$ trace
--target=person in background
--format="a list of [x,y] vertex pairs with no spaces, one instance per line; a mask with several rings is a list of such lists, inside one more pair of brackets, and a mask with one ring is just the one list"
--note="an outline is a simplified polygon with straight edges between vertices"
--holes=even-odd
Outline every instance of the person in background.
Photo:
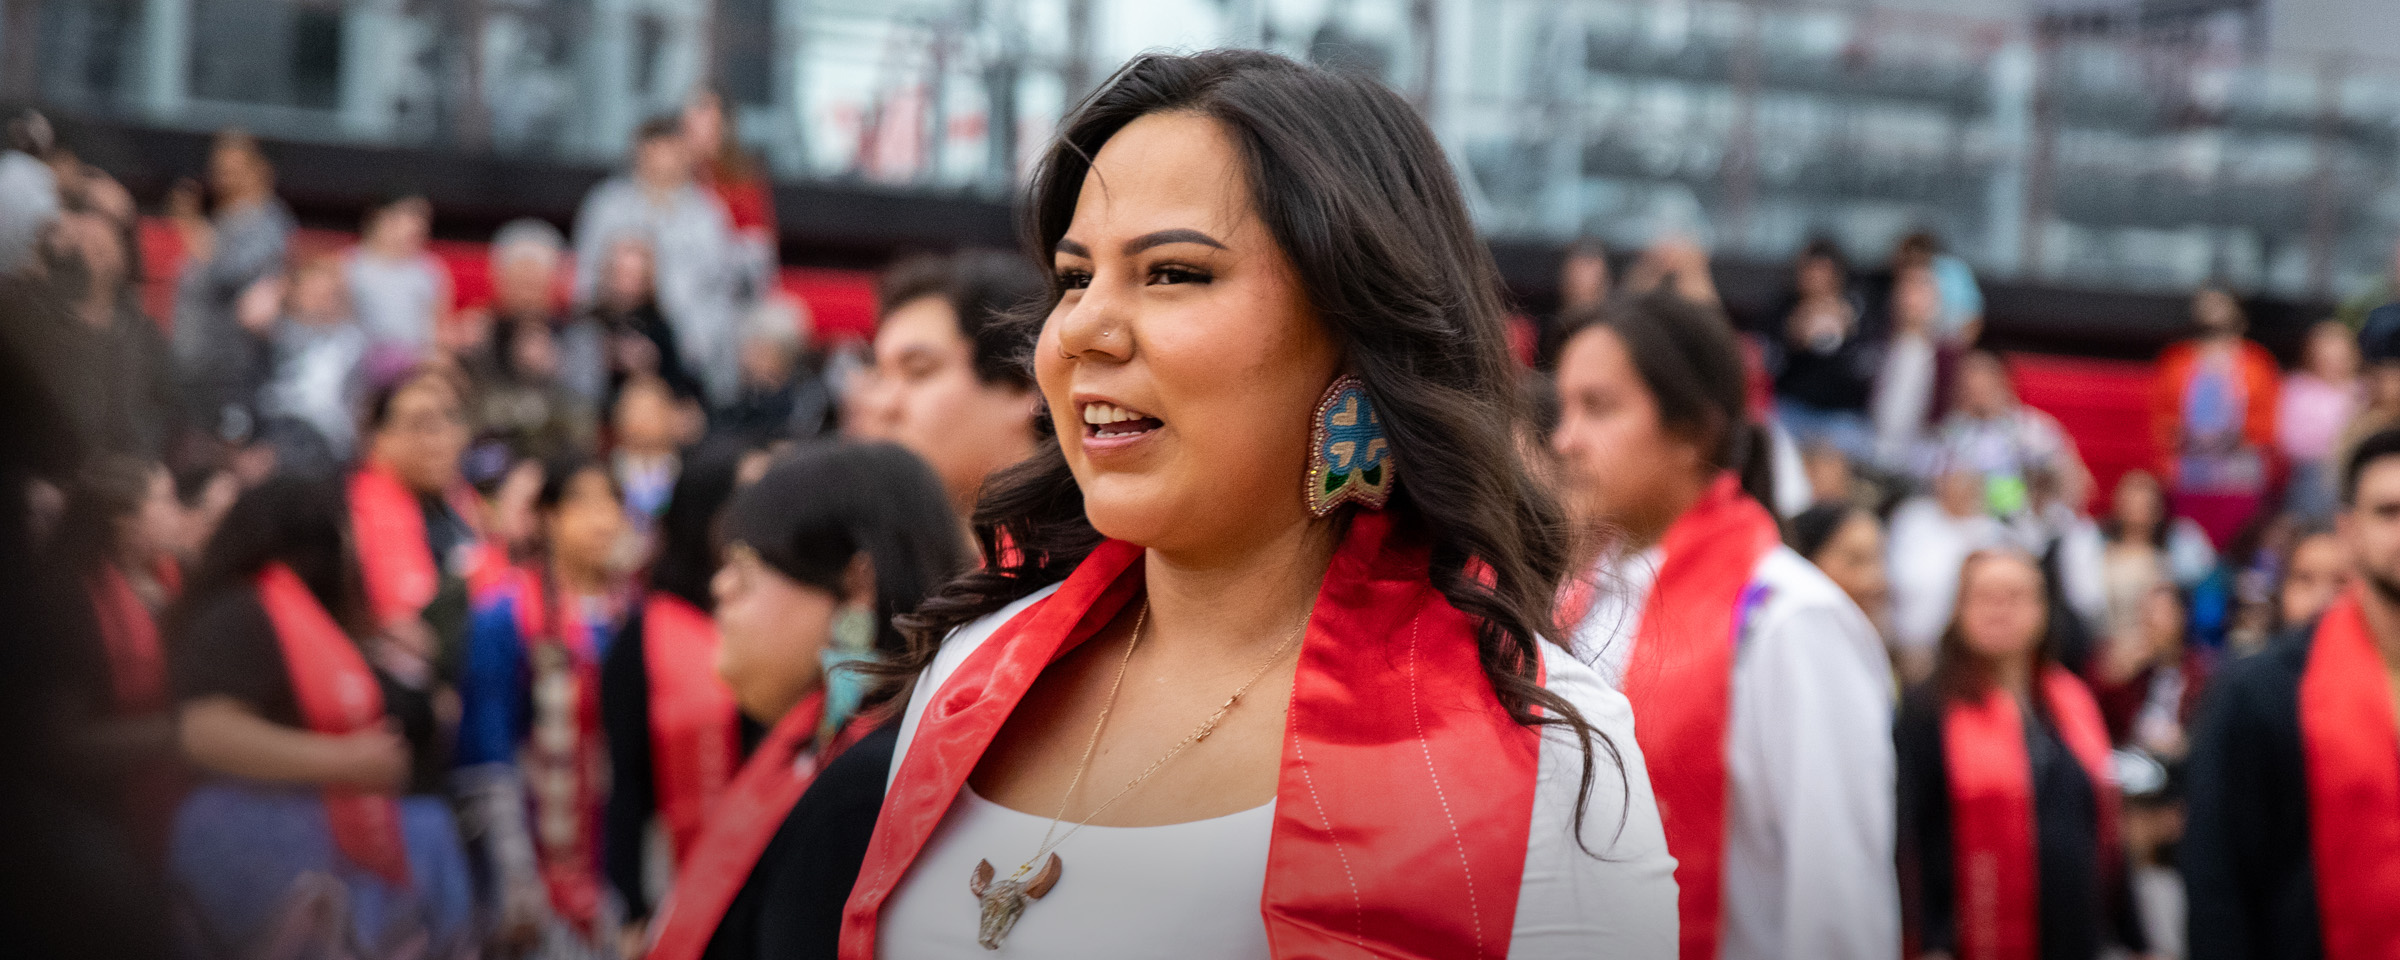
[[[1891,597],[1882,520],[1871,510],[1844,500],[1819,503],[1786,523],[1786,543],[1834,582],[1868,617],[1880,637],[1890,638]],[[1897,649],[1889,651],[1897,663]]]
[[2247,324],[2238,301],[2228,289],[2211,285],[2196,293],[2191,305],[2198,336],[2168,347],[2159,357],[2150,396],[2152,430],[2161,458],[2158,476],[2168,481],[2178,513],[2192,518],[2221,547],[2257,509],[2268,479],[2268,460],[2274,448],[2277,400],[2281,376],[2275,360],[2265,348],[2243,336]]
[[2208,577],[2217,560],[2204,532],[2190,519],[2168,514],[2168,501],[2156,478],[2143,470],[2124,473],[2113,492],[2110,512],[2101,524],[2104,544],[2102,568],[2107,600],[2100,633],[2104,636],[2138,633],[2144,600],[2153,586],[2163,582],[2179,589],[2193,589]]
[[1910,888],[1908,930],[1918,958],[2036,957],[2042,960],[2098,960],[2115,947],[2140,956],[2149,948],[2130,888],[2108,732],[2090,690],[2056,660],[2046,644],[2046,588],[2036,559],[2018,550],[2004,548],[1975,552],[1959,569],[1958,610],[1942,634],[1934,675],[1904,696],[1897,724],[1901,873]]
[[62,195],[55,173],[46,160],[57,150],[54,132],[47,118],[35,111],[27,110],[13,114],[7,122],[4,139],[0,139],[0,276],[14,275],[35,265],[43,237],[60,215]]
[[973,564],[940,481],[922,461],[896,446],[820,444],[802,448],[741,494],[726,518],[727,558],[713,585],[724,640],[717,666],[747,718],[771,731],[736,780],[725,816],[713,817],[686,864],[651,960],[756,960],[835,956],[843,907],[867,851],[899,733],[894,684],[875,685],[861,666],[901,655],[908,641],[895,621],[913,614],[923,599]]
[[2170,584],[2154,584],[2143,598],[2140,621],[2134,632],[2107,636],[2087,675],[2105,716],[2112,742],[2138,747],[2163,760],[2179,760],[2187,750],[2186,728],[2200,701],[2208,673],[2208,661],[2189,641],[2190,615],[2184,596]]
[[1946,353],[1954,353],[1971,348],[1981,337],[1984,315],[1984,300],[1971,268],[1963,259],[1944,250],[1939,238],[1929,231],[1917,231],[1904,236],[1895,247],[1892,259],[1895,284],[1902,273],[1922,268],[1934,283],[1938,301],[1931,332]]
[[1835,446],[1854,460],[1864,462],[1874,457],[1873,429],[1866,413],[1882,357],[1881,344],[1864,329],[1865,303],[1851,287],[1846,262],[1830,240],[1812,240],[1795,260],[1793,283],[1771,351],[1777,414],[1786,430],[1804,447],[1821,442]]
[[1700,241],[1687,232],[1675,231],[1660,236],[1637,256],[1625,275],[1621,287],[1625,292],[1640,295],[1664,289],[1695,303],[1722,308],[1722,301],[1715,284],[1708,251]]
[[2060,501],[2073,503],[2089,488],[2089,474],[2072,440],[2053,416],[2018,401],[2005,363],[1996,353],[1979,350],[1965,352],[1958,362],[1950,408],[1928,445],[1934,463],[1961,464],[1983,477],[1986,510],[1998,517],[2019,517],[2033,512],[2031,480],[2046,473],[2061,484]]
[[1860,481],[1849,458],[1838,449],[1827,445],[1816,445],[1802,452],[1804,481],[1809,490],[1811,506],[1828,503],[1846,502],[1857,492]]
[[712,405],[730,401],[738,378],[736,326],[748,297],[743,285],[755,259],[742,255],[723,203],[693,179],[696,161],[677,117],[662,117],[644,123],[635,134],[632,171],[598,185],[580,207],[575,224],[577,298],[585,302],[597,301],[620,242],[630,239],[644,243],[650,250],[657,305],[667,325],[673,329],[683,359]]
[[2189,898],[2189,946],[2193,960],[2400,956],[2400,871],[2400,820],[2389,813],[2400,801],[2400,732],[2391,677],[2400,674],[2400,430],[2366,437],[2342,466],[2336,532],[2354,579],[2320,616],[2220,671],[2193,727],[2182,865]]
[[629,235],[610,247],[596,297],[586,311],[586,323],[597,335],[604,364],[601,399],[604,409],[614,410],[618,392],[630,378],[660,377],[677,397],[698,399],[703,388],[687,363],[677,333],[661,313],[655,287],[655,261],[650,243]]
[[826,432],[834,412],[831,394],[812,366],[808,338],[809,315],[803,303],[777,295],[761,302],[746,319],[741,355],[742,380],[735,401],[712,419],[712,428],[755,446],[779,440],[810,440]]
[[40,312],[54,319],[27,344],[43,356],[40,372],[88,450],[120,453],[146,459],[162,458],[183,419],[173,354],[158,325],[142,312],[132,278],[124,231],[106,215],[71,204],[59,217],[44,248],[48,290],[26,298],[57,309]]
[[452,305],[452,281],[446,266],[426,249],[434,213],[428,199],[411,193],[370,208],[364,221],[359,246],[351,251],[342,267],[354,303],[353,312],[371,341],[378,349],[389,349],[421,360],[429,358],[435,349],[436,331],[447,325]]
[[349,475],[347,487],[361,578],[373,626],[391,636],[390,655],[411,654],[418,662],[398,675],[415,682],[426,683],[437,666],[448,673],[464,638],[471,591],[508,567],[501,545],[481,543],[479,503],[462,478],[461,459],[470,438],[463,405],[464,387],[442,367],[422,366],[405,372],[371,393],[366,412],[364,452],[357,469]]
[[206,545],[243,489],[243,483],[230,466],[220,460],[205,460],[176,468],[172,473],[179,512],[176,535],[168,547],[169,555],[179,568],[188,569],[198,562]]
[[681,468],[681,453],[693,433],[689,425],[696,414],[677,400],[664,381],[656,377],[638,377],[627,381],[617,394],[616,405],[611,413],[612,445],[608,463],[611,472],[622,492],[631,529],[636,535],[647,538],[667,508]]
[[258,302],[244,305],[247,311],[268,306],[268,292],[281,292],[280,316],[272,321],[273,368],[258,401],[263,437],[276,448],[278,470],[299,475],[330,476],[350,461],[357,447],[358,411],[367,389],[367,365],[374,338],[356,318],[340,259],[322,254],[301,261],[285,279],[262,284]]
[[168,865],[177,903],[189,909],[179,956],[232,959],[273,954],[378,958],[475,956],[473,884],[445,788],[449,751],[434,692],[394,676],[386,666],[389,637],[372,630],[352,571],[339,488],[320,482],[278,476],[241,497],[189,581],[184,601],[170,617],[169,676],[180,707],[180,745],[204,777],[177,812]]
[[1904,501],[1892,514],[1889,534],[1893,608],[1893,631],[1906,685],[1915,685],[1931,674],[1941,633],[1953,614],[1960,566],[1972,553],[2008,542],[2008,530],[1986,509],[1984,481],[1967,463],[1953,461],[1936,470],[1930,492]]
[[1557,371],[1564,412],[1554,440],[1577,516],[1624,532],[1591,575],[1572,586],[1558,617],[1577,657],[1626,690],[1644,756],[1679,758],[1651,770],[1680,889],[1684,958],[1889,957],[1900,945],[1892,853],[1891,676],[1883,644],[1867,615],[1833,582],[1783,543],[1767,508],[1760,431],[1747,421],[1736,335],[1717,309],[1658,291],[1577,314]]
[[1942,373],[1944,348],[1937,339],[1936,323],[1943,309],[1938,285],[1932,272],[1922,267],[1903,267],[1895,274],[1890,299],[1891,328],[1869,406],[1874,428],[1874,462],[1889,472],[1907,474],[1919,464],[1912,463],[1935,410],[1937,385]]
[[88,463],[68,492],[55,559],[78,580],[89,603],[91,649],[83,661],[97,666],[86,696],[76,706],[89,734],[85,746],[122,789],[111,818],[135,838],[135,850],[153,866],[163,863],[167,833],[183,786],[160,622],[180,591],[183,576],[173,553],[182,522],[171,477],[161,465],[114,453]]
[[2280,569],[2280,577],[2275,588],[2275,616],[2271,626],[2277,634],[2305,628],[2314,623],[2351,582],[2352,576],[2340,539],[2330,526],[2304,528],[2296,533]]
[[247,290],[283,267],[290,235],[297,226],[290,212],[274,194],[274,171],[254,137],[236,130],[217,135],[209,156],[209,182],[217,205],[213,218],[203,216],[199,186],[181,181],[169,194],[167,210],[182,245],[185,264],[177,285],[173,342],[190,415],[203,431],[233,443],[245,442],[256,432],[252,403],[270,368],[268,332],[245,327],[237,320],[237,305]]
[[1022,358],[1027,334],[1024,327],[1008,322],[1008,312],[1040,298],[1041,277],[1024,257],[998,252],[970,252],[944,258],[925,258],[901,263],[886,274],[877,293],[881,315],[875,338],[873,375],[858,397],[858,409],[844,413],[844,428],[855,438],[894,441],[929,463],[941,477],[959,516],[970,516],[988,474],[1029,457],[1036,443],[1039,400]]
[[555,339],[560,383],[590,409],[602,409],[608,385],[609,360],[603,332],[588,314],[563,310],[565,240],[556,228],[537,218],[520,218],[503,225],[494,235],[488,257],[492,283],[492,302],[466,315],[481,314],[495,341],[510,324],[537,324],[550,330]]
[[545,322],[512,320],[494,325],[490,347],[468,358],[465,370],[474,387],[474,420],[477,436],[503,443],[514,457],[542,462],[558,459],[570,453],[596,449],[598,436],[597,413],[591,402],[569,385],[566,368],[568,343],[560,330]]
[[2276,450],[2289,466],[2283,510],[2309,521],[2328,521],[2335,509],[2332,472],[2337,443],[2363,401],[2358,340],[2348,327],[2330,319],[2311,327],[2306,343],[2303,368],[2284,377],[2277,406]]
[[1607,246],[1597,237],[1584,236],[1567,245],[1558,272],[1559,310],[1541,328],[1538,345],[1536,369],[1547,371],[1553,368],[1565,334],[1561,319],[1572,311],[1597,304],[1609,297],[1613,279]]
[[779,234],[770,178],[764,164],[741,144],[736,122],[719,90],[703,87],[687,101],[680,117],[681,129],[695,160],[695,180],[715,195],[724,208],[731,228],[756,273],[751,279],[755,287],[749,294],[755,299],[763,295],[778,261]]
[[615,567],[625,510],[611,475],[598,461],[572,460],[547,466],[536,509],[543,537],[539,555],[477,595],[460,683],[458,779],[496,902],[489,904],[503,943],[544,958],[616,958],[623,906],[604,881],[603,821],[608,784],[600,673],[630,605],[625,576]]

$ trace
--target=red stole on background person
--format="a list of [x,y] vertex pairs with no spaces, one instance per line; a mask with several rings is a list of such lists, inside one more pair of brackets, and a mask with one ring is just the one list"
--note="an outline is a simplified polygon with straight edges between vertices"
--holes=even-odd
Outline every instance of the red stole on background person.
[[[1287,721],[1261,909],[1271,954],[1280,959],[1368,955],[1435,958],[1503,957],[1508,952],[1527,852],[1539,759],[1537,732],[1510,719],[1481,671],[1473,623],[1430,586],[1427,547],[1394,534],[1387,514],[1359,511],[1333,556],[1304,635]],[[1142,591],[1142,547],[1111,540],[1096,548],[1056,591],[999,627],[927,701],[887,795],[842,924],[841,957],[866,960],[875,954],[879,911],[932,836],[1001,726],[1045,667],[1111,623]],[[1075,845],[1064,847],[1062,884],[1076,883]],[[969,876],[932,878],[967,900]]]
[[2322,942],[2327,960],[2389,960],[2400,955],[2400,735],[2386,666],[2367,623],[2356,584],[2336,599],[2319,622],[2300,682],[2298,704]]
[[699,960],[728,909],[753,872],[761,855],[822,768],[873,729],[873,723],[853,721],[823,750],[808,754],[823,718],[824,690],[817,690],[788,712],[770,731],[719,802],[711,807],[705,830],[680,869],[647,960]]
[[1624,690],[1635,716],[1636,741],[1648,763],[1669,852],[1676,858],[1682,960],[1713,960],[1718,954],[1723,887],[1722,862],[1726,828],[1726,756],[1738,608],[1758,562],[1781,543],[1776,521],[1726,473],[1714,479],[1701,499],[1670,526],[1661,543],[1662,561],[1648,597],[1624,677]]
[[127,577],[113,564],[103,563],[87,580],[87,592],[92,603],[108,663],[114,711],[122,717],[158,713],[167,707],[166,673],[164,657],[155,615],[134,589]]
[[[381,687],[359,650],[300,578],[282,563],[270,564],[256,579],[257,591],[286,663],[299,712],[309,731],[337,737],[377,728],[386,722]],[[338,850],[352,861],[398,886],[410,883],[410,870],[396,802],[392,796],[345,786],[329,786],[322,790],[332,836]]]
[[598,861],[600,821],[606,766],[599,702],[600,659],[590,624],[577,610],[553,610],[551,594],[541,573],[519,568],[503,588],[513,590],[519,635],[529,669],[532,728],[523,755],[523,775],[530,804],[538,865],[555,913],[587,934],[593,934],[603,893]]
[[353,533],[370,613],[377,627],[416,618],[439,590],[440,571],[430,550],[422,504],[416,494],[387,468],[370,462],[349,477],[349,500]]
[[724,792],[741,760],[738,716],[733,694],[715,668],[719,636],[709,615],[673,594],[652,592],[644,609],[643,648],[649,695],[648,713],[657,805],[669,829],[674,861],[679,870],[687,863],[702,834],[712,803]]
[[[2036,808],[2025,720],[2014,695],[1994,687],[1977,702],[1947,701],[1943,717],[1943,736],[1951,810],[1956,891],[1956,951],[1960,960],[2036,960],[2040,955]],[[2089,689],[2065,669],[2054,665],[2043,669],[2039,691],[2060,737],[2082,767],[2094,789],[2100,850],[2096,860],[2104,877],[2120,867],[2115,857],[2118,802],[2106,725]]]

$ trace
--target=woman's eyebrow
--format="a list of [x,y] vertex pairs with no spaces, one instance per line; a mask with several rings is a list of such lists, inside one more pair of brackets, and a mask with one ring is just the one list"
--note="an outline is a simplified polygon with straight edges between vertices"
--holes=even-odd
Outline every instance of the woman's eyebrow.
[[1174,228],[1156,231],[1136,237],[1126,242],[1122,251],[1124,255],[1131,256],[1152,247],[1175,243],[1192,243],[1219,249],[1226,249],[1225,245],[1214,238],[1200,231],[1187,228]]
[[1054,253],[1088,259],[1090,259],[1089,249],[1080,243],[1069,239],[1062,238],[1055,244]]

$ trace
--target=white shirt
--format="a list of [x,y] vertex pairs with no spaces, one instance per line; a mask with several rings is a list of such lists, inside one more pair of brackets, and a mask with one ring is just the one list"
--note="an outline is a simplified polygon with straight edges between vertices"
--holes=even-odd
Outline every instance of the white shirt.
[[[1594,777],[1580,839],[1597,857],[1578,847],[1572,826],[1582,769],[1582,753],[1569,732],[1544,727],[1529,840],[1508,956],[1514,958],[1673,960],[1677,951],[1676,891],[1658,814],[1626,700],[1585,665],[1546,642],[1542,645],[1546,687],[1571,702],[1622,756],[1622,771],[1597,744]],[[1062,881],[1047,897],[1029,907],[997,956],[1265,957],[1262,904],[1273,804],[1225,817],[1158,828],[1088,828],[1061,847]],[[887,902],[878,927],[878,956],[893,959],[989,957],[975,942],[976,914],[966,887],[981,844],[1000,840],[994,868],[1004,876],[1034,850],[1048,819],[1028,816],[1031,844],[1012,843],[1001,836],[1009,817],[1026,815],[989,804],[965,790]],[[907,754],[926,705],[967,656],[1013,615],[1056,589],[1051,586],[956,631],[928,669],[905,711],[891,770],[896,773]],[[1123,854],[1152,844],[1183,850],[1197,838],[1218,848],[1139,863],[1140,878],[1069,898],[1067,889],[1084,862],[1106,877],[1116,855],[1084,844],[1095,833]],[[1071,930],[1075,939],[1053,939],[1046,930]]]
[[[1871,622],[1837,586],[1789,548],[1778,547],[1759,560],[1750,580],[1758,599],[1742,618],[1732,681],[1726,764],[1728,817],[1724,854],[1720,952],[1721,960],[1887,960],[1900,949],[1897,878],[1894,870],[1895,782],[1888,660]],[[1575,654],[1613,682],[1623,674],[1661,557],[1655,549],[1605,566],[1592,612],[1575,631]]]
[[1965,518],[1952,517],[1930,498],[1919,497],[1902,504],[1892,516],[1889,538],[1889,570],[1895,640],[1902,649],[1931,652],[1948,623],[1955,603],[1959,574],[1965,560],[1974,551],[2009,542],[2008,531],[1996,519],[1981,513]]

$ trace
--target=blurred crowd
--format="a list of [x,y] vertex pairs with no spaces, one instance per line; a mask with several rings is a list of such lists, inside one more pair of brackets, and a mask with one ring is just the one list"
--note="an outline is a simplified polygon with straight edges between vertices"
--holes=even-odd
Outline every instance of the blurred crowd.
[[[426,248],[438,211],[422,195],[399,195],[373,206],[348,249],[308,249],[257,141],[236,131],[218,135],[201,181],[180,183],[163,201],[181,255],[171,316],[147,316],[137,205],[108,173],[81,161],[35,114],[16,118],[0,155],[0,249],[13,346],[85,451],[74,469],[35,478],[28,514],[43,566],[86,601],[75,635],[91,637],[61,714],[77,718],[105,772],[84,811],[123,828],[125,874],[152,877],[175,918],[169,936],[196,957],[347,938],[360,956],[639,956],[699,824],[683,790],[720,789],[797,698],[776,689],[811,665],[743,671],[744,640],[796,629],[849,656],[871,656],[889,632],[890,603],[790,552],[795,533],[728,534],[745,496],[757,515],[897,512],[874,521],[931,534],[961,554],[985,476],[1025,459],[1046,438],[1013,312],[1045,294],[1045,278],[1023,256],[979,251],[899,262],[883,274],[873,342],[819,343],[805,308],[773,284],[779,232],[762,167],[739,148],[729,116],[713,96],[641,126],[622,172],[586,198],[569,229],[533,219],[513,221],[491,236],[489,302],[458,304],[445,265]],[[2226,661],[2314,620],[2343,588],[2350,569],[2328,526],[2337,509],[2335,468],[2361,437],[2400,423],[2400,306],[2315,326],[2296,369],[2247,338],[2239,299],[2208,287],[2192,295],[2191,334],[2155,362],[2149,419],[2159,460],[2099,488],[2059,420],[2019,400],[2006,356],[1979,347],[1984,305],[1972,270],[1933,236],[1917,233],[1862,269],[1829,240],[1804,247],[1792,262],[1788,294],[1765,321],[1741,332],[1750,413],[1766,428],[1773,503],[1789,543],[1867,614],[1892,664],[1893,697],[1935,677],[1973,557],[2006,547],[2038,562],[2043,644],[2092,689],[2116,751],[2126,852],[2133,865],[2125,946],[2175,956],[2183,901],[2173,864],[2194,707]],[[1670,238],[1628,256],[1574,244],[1560,275],[1563,314],[1662,290],[1695,304],[1716,305],[1706,251]],[[359,643],[374,723],[320,717],[296,665],[308,652],[268,581],[285,569]],[[310,886],[359,833],[321,791],[397,797],[397,873],[410,879],[405,897],[364,882]],[[1569,329],[1550,317],[1519,319],[1530,427],[1524,455],[1556,477],[1560,368]],[[696,733],[661,705],[681,675],[749,677],[708,702],[722,719]],[[814,621],[762,616],[758,580],[824,583],[837,602]],[[671,649],[662,623],[695,609],[721,641]],[[888,444],[903,459],[827,473],[836,451]],[[685,771],[677,736],[712,734],[714,774]],[[908,485],[924,479],[929,502],[903,503]]]

